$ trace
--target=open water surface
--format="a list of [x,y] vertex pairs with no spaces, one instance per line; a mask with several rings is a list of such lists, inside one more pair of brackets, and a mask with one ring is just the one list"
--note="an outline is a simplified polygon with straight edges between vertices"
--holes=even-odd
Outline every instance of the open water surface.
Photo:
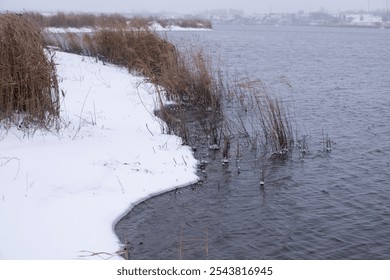
[[[200,172],[203,183],[164,194],[148,200],[137,206],[117,224],[115,230],[122,242],[127,242],[131,259],[386,259],[390,259],[390,30],[340,28],[238,26],[216,26],[214,32],[180,32],[169,34],[178,45],[192,43],[202,45],[215,61],[232,73],[245,72],[251,77],[259,78],[293,109],[294,119],[302,134],[309,135],[309,152],[303,160],[274,161],[268,166],[264,188],[259,186],[260,174],[257,161],[249,159],[223,167],[219,159],[213,161],[213,154],[195,153],[196,158],[209,160],[204,173]],[[333,150],[329,153],[323,153],[323,130],[329,135],[333,143]],[[237,173],[239,163],[242,173]]]

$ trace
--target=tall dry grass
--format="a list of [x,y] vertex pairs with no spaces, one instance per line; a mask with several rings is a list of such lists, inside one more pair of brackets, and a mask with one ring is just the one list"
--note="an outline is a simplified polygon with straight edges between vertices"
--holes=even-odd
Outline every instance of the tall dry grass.
[[[131,73],[138,73],[146,77],[149,81],[158,86],[157,89],[168,99],[183,102],[188,102],[200,108],[218,108],[220,104],[217,84],[216,79],[213,75],[210,62],[200,50],[193,49],[185,52],[178,51],[176,47],[165,38],[153,31],[147,29],[139,30],[130,30],[118,27],[114,28],[104,28],[99,30],[92,36],[92,41],[86,41],[84,40],[84,45],[89,52],[108,62],[121,65],[127,67]],[[91,38],[85,37],[90,40]]]
[[228,83],[228,93],[224,101],[223,107],[226,112],[224,114],[230,132],[237,140],[244,144],[252,150],[252,155],[263,160],[274,159],[285,159],[290,158],[293,147],[294,147],[293,122],[287,105],[259,80],[251,80],[246,77],[241,77]]
[[51,53],[45,53],[43,39],[40,29],[30,21],[24,17],[16,14],[8,13],[0,14],[0,120],[7,125],[15,124],[28,129],[35,126],[46,128],[50,128],[59,120],[59,91],[55,66]]
[[120,25],[125,28],[128,19],[124,16],[119,14],[100,14],[98,15],[90,13],[69,13],[59,12],[55,14],[45,16],[39,13],[35,12],[24,12],[23,16],[27,18],[42,28],[50,27],[65,28],[71,27],[74,28],[90,27],[111,26],[116,26]]
[[[180,111],[187,110],[187,106],[202,111],[218,111],[221,103],[222,91],[220,81],[221,77],[213,73],[211,62],[198,47],[179,51],[169,40],[159,33],[146,28],[136,29],[123,28],[119,26],[98,29],[92,34],[77,34],[71,33],[46,35],[46,43],[68,52],[92,56],[96,57],[104,62],[112,63],[126,67],[131,73],[143,75],[146,80],[154,84],[161,101],[165,99],[175,101],[180,105],[174,116],[161,105],[161,113],[169,126],[165,131],[179,134],[185,142],[189,138],[186,122],[182,117],[186,115]],[[178,126],[177,119],[182,120]],[[216,112],[213,118],[218,119]],[[212,124],[207,127],[214,127]]]
[[126,67],[131,71],[135,71],[147,76],[152,79],[153,79],[162,72],[162,64],[167,63],[169,57],[173,56],[176,48],[168,42],[162,39],[153,32],[148,30],[138,31],[125,29],[118,27],[114,29],[110,28],[104,28],[94,33],[93,37],[97,54],[102,58],[109,62],[121,65]]
[[266,142],[270,147],[272,157],[280,158],[284,158],[288,157],[288,154],[294,143],[293,138],[293,131],[289,115],[280,99],[271,96],[268,94],[256,99],[257,104],[259,113],[260,123]]
[[[92,34],[77,34],[73,33],[57,34],[46,34],[45,38],[47,45],[53,46],[65,51],[84,55],[95,56],[104,61],[120,65],[128,68],[130,72],[141,74],[158,87],[159,92],[168,99],[182,102],[187,100],[198,107],[209,108],[219,108],[218,84],[212,72],[210,61],[199,48],[185,51],[178,51],[175,46],[160,34],[145,27],[150,19],[140,18],[135,18],[129,23],[138,27],[137,29],[129,28],[124,28],[122,22],[113,20],[110,24],[103,25]],[[108,19],[111,17],[103,17],[99,20]]]
[[45,16],[36,12],[24,12],[23,15],[43,28],[49,27],[66,28],[71,27],[75,28],[90,27],[95,28],[100,27],[121,26],[122,28],[129,27],[142,29],[150,27],[155,22],[159,23],[162,27],[178,26],[186,28],[206,28],[211,29],[212,25],[211,21],[197,17],[183,18],[175,19],[177,18],[163,18],[148,16],[137,16],[137,15],[129,17],[119,14],[107,14],[77,13],[69,13],[59,12],[55,14]]
[[[277,98],[268,93],[262,84],[247,79],[231,82],[223,75],[214,71],[209,58],[197,47],[179,50],[165,37],[160,34],[145,28],[152,19],[134,18],[131,24],[139,29],[128,29],[120,25],[97,29],[93,34],[75,34],[55,35],[61,48],[67,51],[95,56],[104,61],[124,66],[131,72],[141,74],[154,84],[162,99],[174,100],[179,104],[174,111],[168,110],[161,106],[159,114],[166,122],[168,126],[164,131],[177,134],[182,137],[185,143],[192,142],[187,122],[190,118],[186,111],[202,111],[204,116],[197,119],[204,133],[208,135],[210,147],[221,149],[225,157],[229,154],[229,150],[232,146],[229,140],[239,137],[247,138],[250,146],[255,147],[262,157],[286,157],[292,145],[293,139],[290,118],[284,104]],[[235,120],[231,116],[238,116]],[[167,22],[162,24],[171,24]]]
[[[225,76],[214,72],[209,58],[198,47],[179,51],[169,40],[161,35],[146,28],[150,21],[157,19],[134,18],[129,22],[138,29],[123,28],[121,24],[115,25],[115,21],[108,27],[98,29],[92,34],[73,34],[57,35],[57,44],[66,51],[88,55],[95,56],[104,61],[124,66],[131,72],[141,74],[154,84],[161,97],[179,102],[175,111],[167,110],[162,106],[160,110],[160,114],[168,124],[166,131],[178,134],[188,143],[191,137],[187,126],[188,117],[185,111],[189,109],[204,112],[204,117],[199,118],[200,126],[209,137],[209,146],[221,148],[225,158],[229,153],[231,146],[230,140],[236,137],[248,138],[250,146],[255,147],[263,158],[274,157],[281,158],[288,157],[288,153],[293,146],[293,133],[289,114],[281,100],[269,94],[262,84],[247,80],[230,83]],[[161,25],[168,25],[172,22],[161,22]],[[237,120],[232,120],[232,116],[237,116]]]
[[152,22],[158,22],[164,26],[176,24],[185,27],[211,27],[211,23],[206,20],[192,18],[188,19],[160,19],[152,17],[138,17],[126,18],[118,14],[114,15],[103,14],[99,15],[88,14],[58,13],[47,17],[36,13],[26,13],[22,15],[34,21],[42,27],[52,26],[57,27],[98,27],[93,34],[79,34],[75,33],[55,34],[45,34],[46,44],[68,52],[97,57],[104,61],[124,66],[131,72],[143,75],[151,82],[157,86],[158,91],[168,99],[177,101],[190,103],[195,106],[202,109],[218,109],[220,105],[220,92],[218,78],[213,75],[209,59],[198,49],[193,49],[183,52],[176,49],[174,45],[161,35],[148,28]]

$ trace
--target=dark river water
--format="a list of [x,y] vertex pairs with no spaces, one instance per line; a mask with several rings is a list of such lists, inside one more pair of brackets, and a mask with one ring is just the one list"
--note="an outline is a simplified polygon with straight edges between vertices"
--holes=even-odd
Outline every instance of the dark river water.
[[[302,134],[308,135],[309,151],[303,160],[273,161],[269,163],[264,187],[259,187],[260,173],[256,160],[249,159],[223,166],[218,158],[213,161],[213,154],[195,153],[196,158],[210,161],[204,173],[199,171],[202,183],[152,198],[137,206],[117,224],[115,230],[122,242],[127,242],[131,259],[390,259],[390,30],[372,29],[296,27],[226,26],[215,26],[214,32],[179,32],[169,34],[178,45],[192,43],[201,45],[221,67],[232,73],[242,73],[262,80],[272,91],[293,108],[294,120]],[[326,153],[322,152],[324,130],[333,142],[333,151]],[[238,163],[242,171],[238,175]]]

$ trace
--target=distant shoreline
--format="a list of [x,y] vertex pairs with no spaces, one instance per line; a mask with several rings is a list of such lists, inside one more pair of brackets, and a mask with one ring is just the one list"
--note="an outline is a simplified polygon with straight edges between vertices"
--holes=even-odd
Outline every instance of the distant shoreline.
[[230,25],[251,26],[276,27],[317,27],[338,28],[351,28],[372,29],[390,29],[390,24],[386,25],[378,26],[358,25],[321,25],[309,24],[303,25],[305,24],[299,25],[292,25],[284,24],[280,25],[262,24],[246,24],[232,23],[218,22],[214,22],[213,25],[224,25],[228,26]]

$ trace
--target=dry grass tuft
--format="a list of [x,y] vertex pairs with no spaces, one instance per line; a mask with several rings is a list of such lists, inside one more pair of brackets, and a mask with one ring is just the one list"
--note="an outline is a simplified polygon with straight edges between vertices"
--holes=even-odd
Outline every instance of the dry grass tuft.
[[16,124],[21,128],[29,128],[36,126],[43,128],[51,128],[59,118],[59,91],[55,66],[52,56],[44,51],[43,38],[39,28],[37,27],[24,17],[16,14],[8,13],[0,14],[0,120],[7,125]]
[[260,123],[267,143],[270,145],[273,157],[280,158],[286,158],[290,150],[293,146],[293,134],[290,119],[282,103],[282,101],[267,94],[262,97],[257,99],[257,103],[259,107],[260,119]]
[[228,87],[230,91],[227,102],[224,106],[224,108],[230,107],[229,112],[225,113],[233,119],[227,119],[230,130],[234,136],[240,137],[240,141],[247,140],[247,146],[252,148],[255,156],[264,160],[271,159],[286,159],[290,158],[294,143],[292,123],[288,108],[281,99],[273,95],[267,87],[259,80],[250,80],[244,77],[232,82]]
[[162,70],[162,66],[170,55],[171,57],[175,51],[175,47],[171,44],[157,36],[156,34],[149,30],[138,31],[123,29],[118,27],[114,29],[110,28],[105,28],[97,31],[93,37],[94,37],[96,51],[100,57],[105,59],[109,62],[121,65],[126,67],[131,71],[135,71],[147,76],[150,78],[154,78],[150,72],[156,73],[157,76]]

